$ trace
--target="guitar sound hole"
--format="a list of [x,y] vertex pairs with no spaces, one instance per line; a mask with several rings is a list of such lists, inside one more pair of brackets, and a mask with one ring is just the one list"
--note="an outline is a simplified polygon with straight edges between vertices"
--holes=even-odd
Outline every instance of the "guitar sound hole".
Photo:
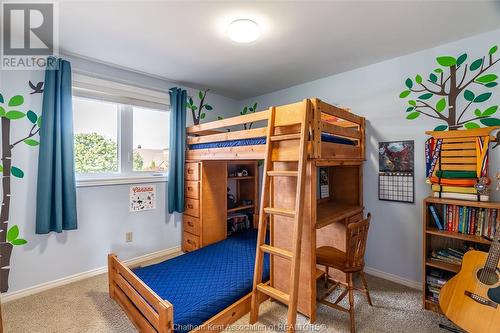
[[499,278],[495,271],[487,271],[483,268],[477,272],[477,277],[483,284],[488,285],[492,285],[496,284],[499,280]]

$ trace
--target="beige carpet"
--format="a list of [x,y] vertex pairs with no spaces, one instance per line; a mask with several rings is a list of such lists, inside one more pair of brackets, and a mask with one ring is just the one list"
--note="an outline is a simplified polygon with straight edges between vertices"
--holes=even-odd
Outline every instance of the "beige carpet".
[[[95,277],[54,289],[32,296],[7,303],[2,305],[5,332],[19,333],[54,332],[60,333],[81,332],[115,332],[119,333],[136,332],[133,326],[117,304],[107,296],[107,275]],[[407,333],[424,332],[446,332],[438,328],[438,323],[447,321],[438,315],[421,309],[420,292],[378,278],[367,276],[375,307],[369,307],[364,297],[357,295],[355,300],[357,332],[403,332]],[[261,315],[258,325],[248,326],[248,315],[241,318],[229,331],[234,332],[282,332],[279,324],[286,323],[286,307],[274,302],[266,301],[261,307]],[[298,324],[303,325],[302,332],[349,332],[348,315],[319,304],[317,323],[312,327],[304,317],[299,316]]]

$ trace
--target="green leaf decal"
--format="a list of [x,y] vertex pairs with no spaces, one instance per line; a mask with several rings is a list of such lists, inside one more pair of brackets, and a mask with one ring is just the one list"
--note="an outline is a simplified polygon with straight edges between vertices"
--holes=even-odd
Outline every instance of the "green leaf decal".
[[464,98],[468,101],[470,102],[474,100],[475,96],[475,95],[472,91],[468,90],[465,90],[464,93]]
[[445,110],[446,106],[446,100],[443,96],[443,98],[439,100],[436,104],[436,110],[439,112],[443,112]]
[[420,114],[419,112],[413,112],[409,114],[406,118],[407,119],[412,120],[417,118]]
[[415,107],[416,105],[416,101],[412,100],[410,100],[409,99],[408,104]]
[[4,108],[0,106],[0,117],[6,116],[5,115],[6,113]]
[[480,128],[480,127],[477,123],[471,122],[466,123],[464,126],[466,129],[473,129]]
[[206,115],[207,114],[203,113],[200,115],[200,119],[204,119]]
[[435,126],[434,131],[443,131],[447,129],[449,127],[446,125],[440,125],[436,127]]
[[206,104],[205,106],[206,110],[211,111],[209,110],[213,110],[213,107],[210,105]]
[[27,118],[34,124],[36,124],[38,117],[33,111],[29,110],[26,115],[27,115]]
[[411,89],[413,86],[413,82],[409,77],[405,82],[405,85],[409,88],[407,89]]
[[20,246],[28,243],[27,242],[25,239],[16,239],[12,241],[11,244],[15,246]]
[[434,72],[439,74],[443,72],[443,70],[439,68],[438,68],[434,70]]
[[416,75],[415,80],[416,83],[420,84],[422,83],[422,79],[421,75]]
[[497,112],[498,108],[498,106],[496,105],[494,106],[492,106],[486,109],[482,114],[482,116],[490,116]]
[[2,94],[0,94],[0,103],[4,103],[4,99]]
[[482,112],[478,109],[477,108],[474,112],[475,116],[480,117],[482,116]]
[[39,145],[39,141],[32,139],[27,139],[23,141],[25,142],[23,143],[25,143],[30,146],[37,146]]
[[494,81],[498,78],[498,76],[494,74],[488,74],[477,78],[475,81],[481,83],[488,83]]
[[8,242],[12,242],[14,240],[18,238],[19,234],[19,229],[17,225],[13,225],[12,227],[8,229],[7,236],[7,240]]
[[500,119],[496,118],[483,118],[485,119],[480,119],[480,121],[483,125],[490,126],[500,126]]
[[429,76],[430,81],[436,83],[438,79],[438,78],[435,74],[431,73]]
[[487,100],[491,97],[492,93],[490,92],[486,93],[484,93],[475,97],[474,101],[475,103],[479,103],[483,102]]
[[417,98],[424,100],[430,99],[433,95],[432,93],[427,93],[422,95],[421,95]]
[[24,176],[24,172],[20,169],[16,167],[12,166],[11,169],[11,174],[15,177],[19,178],[23,178]]
[[459,66],[463,63],[464,63],[467,58],[467,54],[464,53],[463,55],[462,53],[461,57],[460,55],[456,61],[457,66]]
[[17,96],[13,96],[9,101],[8,106],[13,107],[21,105],[24,103],[24,97],[20,95],[15,95]]
[[489,55],[492,55],[497,52],[498,48],[498,46],[493,46],[489,51]]
[[198,94],[199,99],[201,100],[203,97],[203,92],[201,91],[199,91]]
[[7,118],[11,120],[19,119],[25,117],[26,115],[25,113],[18,111],[12,110],[14,111],[8,111],[5,116]]
[[491,88],[492,88],[498,85],[498,83],[496,82],[492,82],[485,84],[486,87]]
[[399,96],[401,98],[406,98],[411,92],[410,90],[406,90],[402,92],[401,92]]
[[450,67],[457,64],[457,60],[453,57],[449,56],[442,56],[436,58],[437,62],[442,66],[446,67]]
[[189,96],[188,101],[189,104],[192,105],[194,104],[193,99],[191,96]]
[[470,68],[469,66],[470,70],[474,71],[480,68],[483,62],[483,59],[481,58],[479,59],[478,59],[471,63]]
[[4,166],[0,165],[0,172],[3,172],[3,167]]
[[40,117],[42,116],[38,117],[37,122],[37,126],[40,127],[42,126],[42,117]]
[[406,112],[410,112],[414,110],[416,108],[414,107],[410,107],[406,109]]

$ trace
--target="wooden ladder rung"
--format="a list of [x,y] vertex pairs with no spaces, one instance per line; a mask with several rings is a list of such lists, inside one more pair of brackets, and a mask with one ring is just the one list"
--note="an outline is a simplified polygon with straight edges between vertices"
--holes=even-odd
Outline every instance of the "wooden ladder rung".
[[260,248],[263,252],[279,256],[286,259],[292,259],[293,255],[292,252],[276,247],[270,245],[264,244],[265,245],[261,245]]
[[268,176],[273,177],[298,177],[298,171],[268,171],[267,174]]
[[291,218],[295,217],[295,211],[285,209],[277,208],[265,207],[267,208],[264,208],[265,213],[270,214],[278,215],[287,217],[291,217]]
[[285,304],[289,304],[289,295],[285,293],[266,284],[257,284],[257,290]]
[[300,138],[300,133],[295,133],[297,134],[287,134],[283,135],[271,136],[271,141],[276,141],[293,140],[299,140]]

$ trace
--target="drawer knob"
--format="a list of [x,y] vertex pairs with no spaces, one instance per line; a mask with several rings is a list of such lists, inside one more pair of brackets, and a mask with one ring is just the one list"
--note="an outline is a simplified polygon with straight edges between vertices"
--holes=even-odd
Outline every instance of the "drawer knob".
[[194,226],[193,222],[189,221],[188,220],[188,225],[192,227]]
[[193,174],[194,170],[193,169],[189,169],[187,170],[188,174]]
[[186,206],[190,209],[193,209],[193,206],[190,204],[189,204]]
[[188,191],[193,191],[193,187],[189,186],[188,189]]

